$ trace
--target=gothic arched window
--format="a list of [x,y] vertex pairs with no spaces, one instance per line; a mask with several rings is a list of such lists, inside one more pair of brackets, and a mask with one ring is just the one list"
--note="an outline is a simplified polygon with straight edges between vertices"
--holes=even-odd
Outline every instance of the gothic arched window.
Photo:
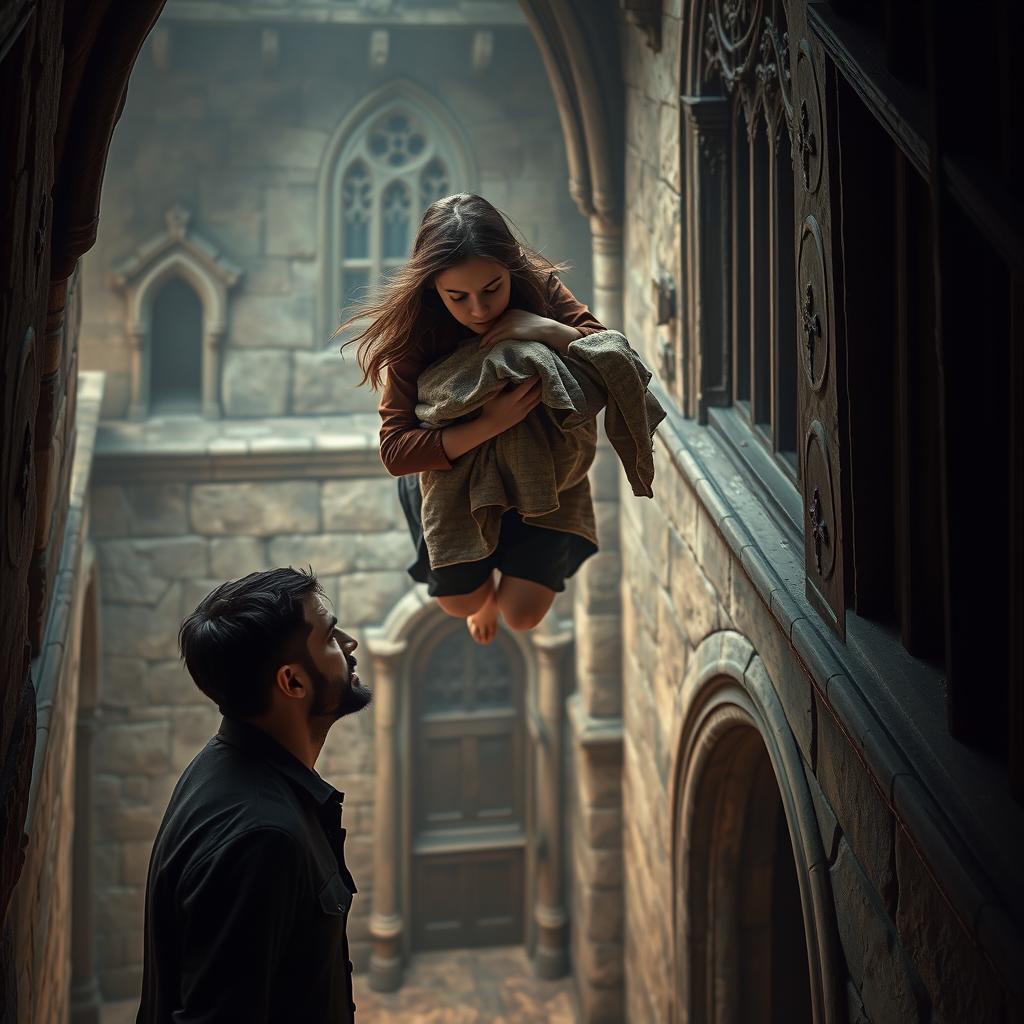
[[241,279],[242,270],[218,252],[217,248],[190,229],[191,214],[181,206],[172,206],[165,214],[166,229],[140,247],[135,254],[113,269],[113,284],[126,298],[127,315],[126,330],[131,358],[128,416],[136,420],[158,412],[196,412],[212,418],[221,415],[219,392],[221,343],[227,327],[228,293]]
[[401,266],[408,257],[422,213],[431,202],[447,194],[473,188],[472,176],[457,131],[441,108],[409,85],[395,84],[363,103],[340,127],[325,163],[327,175],[321,180],[326,221],[324,284],[326,333],[349,314],[357,302],[371,294],[388,273]]
[[409,255],[416,225],[424,208],[436,199],[453,191],[451,161],[439,149],[436,136],[424,117],[405,105],[396,105],[370,119],[358,134],[342,170],[338,258],[342,318],[390,272],[401,265]]

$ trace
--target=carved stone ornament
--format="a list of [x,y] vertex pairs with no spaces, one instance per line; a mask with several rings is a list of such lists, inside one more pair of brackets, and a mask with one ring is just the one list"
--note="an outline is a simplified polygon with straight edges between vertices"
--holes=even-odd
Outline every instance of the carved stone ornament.
[[738,95],[751,133],[761,113],[771,127],[777,128],[783,116],[788,124],[793,122],[791,61],[789,38],[785,25],[785,12],[779,0],[713,0],[709,5],[705,30],[703,78],[708,79],[717,74],[728,93]]
[[800,346],[801,360],[806,378],[813,390],[819,392],[827,379],[831,349],[829,300],[822,235],[817,219],[813,215],[806,217],[801,228],[798,255],[798,286],[800,290],[796,297],[802,342]]
[[620,0],[621,7],[628,23],[639,29],[645,34],[647,44],[655,53],[661,49],[662,0]]
[[805,336],[805,343],[807,351],[807,356],[812,378],[814,374],[814,355],[815,343],[821,334],[820,318],[815,311],[813,286],[809,281],[806,286],[804,300],[800,306],[802,330]]
[[823,516],[819,489],[815,487],[812,501],[808,508],[810,530],[815,551],[816,571],[820,577],[822,571],[821,553],[823,545],[827,544],[829,536],[827,524]]
[[813,59],[809,42],[805,39],[800,42],[798,50],[795,77],[795,95],[799,97],[798,107],[792,120],[791,133],[794,160],[799,171],[804,188],[813,194],[820,185],[823,161],[822,147],[823,143],[822,103]]
[[833,478],[824,426],[816,420],[811,423],[806,436],[804,455],[805,559],[808,575],[812,573],[822,585],[830,580],[835,570],[837,541],[835,528]]

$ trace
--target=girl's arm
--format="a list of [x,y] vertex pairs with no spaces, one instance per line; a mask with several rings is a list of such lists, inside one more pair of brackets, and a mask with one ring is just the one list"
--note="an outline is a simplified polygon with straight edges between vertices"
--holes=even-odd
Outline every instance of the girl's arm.
[[401,363],[388,366],[378,408],[381,419],[380,438],[380,453],[383,464],[391,475],[398,476],[434,469],[443,470],[452,468],[442,443],[441,430],[420,428],[415,415],[419,366]]
[[487,348],[499,341],[513,339],[541,341],[564,357],[571,343],[580,338],[606,329],[583,303],[578,301],[553,273],[549,279],[548,294],[549,316],[543,316],[518,309],[509,309],[500,319],[481,339],[480,348]]
[[438,430],[419,427],[415,414],[417,393],[415,373],[410,373],[408,367],[389,365],[379,407],[382,423],[380,433],[380,450],[382,462],[391,475],[398,476],[429,470],[451,470],[451,460],[455,459],[520,422],[539,404],[541,396],[539,378],[533,378],[489,400],[475,419]]
[[520,422],[540,403],[542,392],[539,377],[532,377],[509,391],[501,392],[484,405],[479,416],[472,420],[445,428],[441,431],[443,447],[450,460],[455,459]]

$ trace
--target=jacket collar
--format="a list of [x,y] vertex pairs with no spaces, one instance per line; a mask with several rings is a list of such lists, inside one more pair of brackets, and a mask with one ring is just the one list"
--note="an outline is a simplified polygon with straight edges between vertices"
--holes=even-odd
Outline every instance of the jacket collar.
[[234,747],[264,759],[296,786],[308,794],[318,806],[323,806],[333,801],[341,805],[345,794],[338,791],[314,771],[308,768],[292,754],[264,731],[240,720],[224,717],[217,734],[220,740]]

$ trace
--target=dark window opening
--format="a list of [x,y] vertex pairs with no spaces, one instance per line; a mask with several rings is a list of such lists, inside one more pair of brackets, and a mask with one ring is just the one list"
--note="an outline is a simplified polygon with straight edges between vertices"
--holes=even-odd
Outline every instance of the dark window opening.
[[163,285],[153,302],[150,341],[150,413],[199,413],[202,405],[202,349],[203,315],[201,303],[194,290],[181,279],[173,278]]

